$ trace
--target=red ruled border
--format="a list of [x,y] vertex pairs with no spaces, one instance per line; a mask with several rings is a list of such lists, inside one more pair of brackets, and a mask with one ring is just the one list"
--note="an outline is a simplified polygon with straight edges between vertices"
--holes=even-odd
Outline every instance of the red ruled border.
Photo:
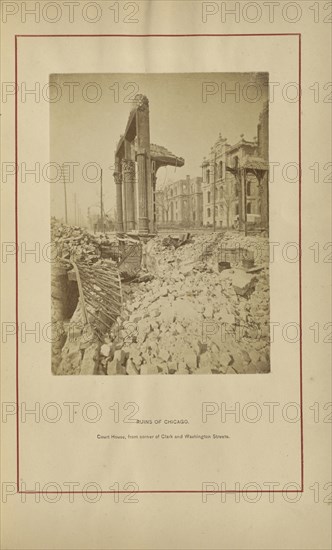
[[[302,350],[302,232],[301,190],[302,186],[302,156],[301,152],[302,142],[301,110],[302,106],[301,95],[302,73],[302,62],[301,33],[262,33],[258,34],[129,34],[63,34],[15,35],[15,156],[15,165],[18,166],[18,38],[87,38],[91,37],[138,38],[160,37],[165,38],[192,37],[256,37],[279,36],[293,36],[298,38],[298,76],[299,94],[298,117],[298,138],[299,180],[298,204],[299,212],[299,309],[300,333],[300,422],[301,460],[300,489],[291,490],[287,489],[287,493],[304,493],[304,445],[303,422],[303,373],[302,362],[303,358]],[[16,294],[15,312],[16,326],[16,461],[17,473],[16,477],[17,493],[32,494],[40,494],[44,491],[20,491],[20,465],[19,461],[20,453],[19,422],[19,363],[18,359],[19,341],[18,302],[19,304],[18,279],[18,169],[15,173],[15,233],[16,251],[15,272]],[[200,494],[211,492],[200,490],[139,490],[134,493],[196,493]],[[88,494],[132,494],[133,491],[84,491]],[[257,493],[257,490],[217,490],[212,493]],[[260,493],[283,493],[285,490],[259,490]],[[60,491],[64,494],[82,494],[83,491]],[[58,491],[46,491],[50,494],[58,494]]]

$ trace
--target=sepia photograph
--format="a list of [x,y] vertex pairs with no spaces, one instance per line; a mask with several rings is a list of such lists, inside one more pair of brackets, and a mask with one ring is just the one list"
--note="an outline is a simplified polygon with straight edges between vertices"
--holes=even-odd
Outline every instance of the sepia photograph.
[[50,103],[50,159],[53,173],[51,186],[52,298],[52,374],[57,375],[227,374],[265,374],[270,372],[269,195],[269,77],[267,72],[255,73],[91,74],[51,74],[49,84],[54,98]]
[[332,2],[163,0],[83,0],[71,1],[16,0],[1,2],[2,59],[2,160],[1,333],[2,444],[1,548],[8,550],[328,550],[331,546],[331,300],[331,123],[331,63],[327,63],[331,34]]

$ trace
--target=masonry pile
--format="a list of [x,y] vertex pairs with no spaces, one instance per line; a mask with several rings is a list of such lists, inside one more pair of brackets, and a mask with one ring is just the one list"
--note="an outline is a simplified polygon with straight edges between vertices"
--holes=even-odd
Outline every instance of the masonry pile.
[[176,239],[158,236],[148,242],[147,267],[153,279],[129,283],[126,288],[124,308],[109,338],[101,348],[100,365],[101,371],[108,375],[171,374],[210,374],[265,373],[270,371],[269,332],[269,248],[267,238],[246,236],[229,232],[223,233],[199,234],[185,240],[183,246],[176,246]]

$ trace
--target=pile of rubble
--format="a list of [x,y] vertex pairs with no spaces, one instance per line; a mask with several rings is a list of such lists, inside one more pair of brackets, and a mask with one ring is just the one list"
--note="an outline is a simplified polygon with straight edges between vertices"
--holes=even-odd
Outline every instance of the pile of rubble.
[[[52,240],[56,248],[55,260],[52,264],[51,277],[52,313],[52,373],[57,374],[98,374],[100,361],[99,356],[101,324],[103,333],[111,321],[105,315],[108,311],[107,303],[112,299],[107,295],[98,301],[98,294],[104,292],[98,287],[108,288],[108,271],[117,273],[116,262],[111,259],[102,259],[102,246],[115,242],[114,236],[108,236],[104,234],[92,235],[86,229],[76,226],[65,225],[53,219],[51,224]],[[76,269],[80,273],[81,291],[79,292]],[[82,290],[89,307],[82,303],[80,297]],[[121,298],[117,297],[115,301],[121,305]],[[113,320],[120,310],[119,308]]]
[[[115,375],[166,374],[220,374],[265,373],[270,371],[269,329],[269,246],[267,238],[247,236],[229,232],[174,236],[157,236],[144,245],[144,260],[141,271],[133,280],[122,283],[123,308],[115,323],[98,338],[84,323],[80,302],[70,320],[66,320],[62,309],[64,297],[59,283],[52,285],[52,299],[53,315],[63,328],[61,338],[54,346],[54,362],[53,371],[57,374],[92,374]],[[71,257],[84,257],[99,267],[98,252],[101,246],[83,229],[56,226],[53,239],[69,248],[63,252]],[[60,277],[67,277],[64,270]],[[97,236],[101,240],[105,243],[103,236]],[[92,316],[89,325],[93,327]]]
[[53,219],[51,226],[52,241],[56,247],[57,253],[57,259],[67,259],[71,258],[77,261],[86,261],[90,263],[96,262],[101,256],[103,247],[106,247],[116,243],[116,236],[104,233],[100,233],[95,235],[90,233],[87,229],[77,226],[72,226],[61,223]]
[[[154,275],[154,279],[130,284],[126,290],[126,299],[123,310],[101,350],[101,369],[106,374],[158,374],[257,373],[270,371],[269,336],[269,248],[267,239],[258,237],[246,237],[232,233],[212,233],[177,238],[163,238],[159,236],[148,243],[147,258],[147,269]],[[183,246],[176,245],[184,240]]]

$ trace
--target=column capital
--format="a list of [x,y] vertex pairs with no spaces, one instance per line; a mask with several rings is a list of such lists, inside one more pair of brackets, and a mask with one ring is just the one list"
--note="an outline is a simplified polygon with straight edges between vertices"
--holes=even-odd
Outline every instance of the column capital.
[[134,102],[135,100],[137,110],[143,111],[145,110],[149,110],[149,101],[147,97],[145,95],[141,94],[137,94],[134,99]]
[[113,174],[113,175],[115,182],[116,185],[120,185],[122,184],[122,180],[121,173],[116,171]]
[[135,163],[133,160],[129,159],[123,159],[122,162],[122,170],[123,174],[129,174],[132,176],[136,175],[135,174]]

